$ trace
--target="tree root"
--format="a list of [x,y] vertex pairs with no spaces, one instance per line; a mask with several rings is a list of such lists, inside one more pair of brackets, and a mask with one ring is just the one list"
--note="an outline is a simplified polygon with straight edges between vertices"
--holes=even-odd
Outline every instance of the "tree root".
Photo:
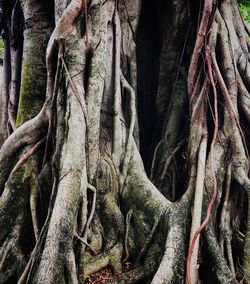
[[36,153],[44,142],[45,142],[46,138],[43,138],[38,142],[26,153],[25,154],[18,162],[13,169],[10,175],[11,176],[15,174],[31,157]]
[[208,223],[211,215],[212,207],[215,201],[217,194],[217,179],[215,173],[215,152],[214,154],[215,149],[215,145],[217,141],[218,131],[218,105],[217,107],[218,101],[217,92],[212,71],[212,62],[209,47],[212,43],[213,47],[216,42],[216,38],[213,38],[214,34],[217,34],[217,24],[211,34],[209,45],[206,49],[206,60],[208,69],[209,77],[213,89],[214,99],[214,119],[215,117],[214,126],[214,132],[212,142],[210,148],[210,161],[211,173],[213,180],[213,194],[210,201],[208,206],[205,220],[202,223],[197,229],[192,237],[187,259],[187,267],[186,271],[187,275],[187,284],[191,284],[190,264],[192,255],[196,240],[200,233],[205,227]]
[[114,90],[113,109],[114,113],[113,132],[113,137],[112,154],[114,162],[117,168],[118,168],[120,164],[120,160],[122,145],[121,120],[120,122],[121,116],[121,91],[120,78],[121,74],[120,69],[120,64],[121,42],[121,32],[120,21],[117,9],[115,8],[114,14],[114,18],[115,38],[114,59],[115,63],[114,78]]
[[0,188],[2,188],[6,181],[10,173],[12,165],[11,161],[15,155],[22,147],[36,143],[39,138],[45,134],[46,129],[48,121],[46,113],[45,107],[39,112],[38,116],[28,121],[22,125],[15,131],[8,138],[4,143],[1,149],[0,154]]
[[151,243],[157,228],[161,219],[161,216],[159,216],[155,221],[151,231],[145,242],[145,243],[138,256],[135,262],[135,265],[138,265],[143,257],[144,257],[149,247],[150,243]]
[[188,91],[191,97],[193,93],[196,80],[198,65],[199,60],[201,51],[204,46],[205,41],[205,37],[209,28],[209,23],[211,20],[213,1],[211,0],[206,0],[204,4],[203,14],[199,28],[198,34],[195,45],[190,65],[189,69],[188,82]]
[[122,172],[124,176],[127,176],[128,167],[130,155],[128,154],[131,152],[131,148],[133,141],[133,134],[135,126],[136,114],[136,98],[135,93],[133,89],[129,84],[125,77],[124,77],[122,73],[121,74],[121,83],[124,89],[128,91],[130,94],[130,113],[131,117],[130,120],[130,124],[129,128],[128,135],[125,148],[125,154],[122,163]]
[[121,257],[122,259],[122,245],[118,243],[113,247],[107,251],[100,255],[95,256],[90,259],[86,259],[84,275],[85,277],[91,275],[96,272],[108,266],[109,264],[114,269],[114,273],[118,274],[122,272]]
[[[207,137],[205,136],[202,140],[200,146],[198,158],[197,174],[196,181],[195,189],[195,193],[192,218],[192,223],[190,236],[190,240],[193,240],[194,235],[197,230],[200,226],[201,225],[202,209],[203,191],[204,187],[205,175],[205,167],[207,147]],[[193,247],[191,247],[191,242],[190,245],[190,249],[192,248],[193,249],[191,257],[191,260],[187,259],[187,263],[189,263],[190,267],[190,279],[192,283],[196,283],[197,279],[197,264],[199,248],[199,236],[197,236],[197,239],[193,245]]]
[[[250,197],[249,165],[245,134],[241,128],[238,107],[242,107],[246,118],[250,121],[250,104],[247,96],[250,82],[248,76],[250,72],[242,23],[237,25],[232,17],[240,18],[235,5],[226,11],[227,0],[218,3],[221,12],[212,0],[205,0],[203,13],[189,69],[188,81],[190,115],[188,149],[178,143],[180,136],[175,127],[181,123],[187,98],[186,86],[180,88],[174,101],[165,99],[163,109],[170,111],[160,126],[162,138],[155,150],[151,172],[151,176],[161,188],[155,187],[147,176],[135,141],[136,125],[136,69],[134,65],[126,74],[126,63],[131,64],[135,49],[127,55],[128,42],[122,38],[123,22],[121,7],[126,9],[127,24],[131,30],[129,36],[134,35],[137,20],[128,12],[133,1],[120,6],[115,1],[102,1],[103,12],[90,18],[89,28],[87,21],[87,0],[72,0],[58,21],[47,48],[47,81],[46,100],[41,111],[36,117],[17,128],[5,142],[0,152],[0,188],[4,190],[0,200],[0,223],[4,224],[10,213],[22,205],[23,214],[29,214],[33,224],[35,247],[18,283],[84,283],[84,277],[110,265],[117,275],[108,283],[144,283],[152,279],[152,284],[181,283],[187,276],[187,282],[196,281],[196,266],[201,259],[201,278],[204,263],[209,262],[215,280],[221,283],[236,283],[238,252],[231,252],[234,245],[233,222],[241,217],[227,212],[231,179],[237,181]],[[44,210],[47,215],[45,223],[39,219],[38,202],[38,187],[36,176],[30,177],[23,166],[45,141],[47,135],[43,167],[49,159],[51,141],[56,142],[55,153],[52,164],[53,180],[50,207]],[[188,46],[183,46],[173,90],[173,96],[178,84],[186,80],[185,68],[189,61]],[[247,282],[249,278],[250,210],[249,203],[246,235],[240,237],[240,244],[245,237],[244,266]],[[11,252],[12,247],[7,247],[5,254],[1,249],[2,260],[0,270],[12,255],[18,256],[24,269],[24,252]],[[173,1],[172,6],[183,17],[191,20],[190,7],[181,1]],[[1,242],[6,243],[17,221],[12,217],[1,233]],[[85,39],[76,34],[77,20],[82,10],[85,14]],[[129,259],[141,264],[131,271],[122,274],[122,263]],[[128,117],[122,113],[126,107],[121,98],[121,86],[130,96]],[[172,193],[175,202],[170,202],[159,192],[168,182],[167,191]],[[14,165],[14,157],[25,147],[30,150]],[[223,163],[228,157],[233,160],[228,169],[226,183]],[[179,186],[178,179],[181,168],[189,180]],[[66,112],[57,95],[67,93]],[[62,67],[64,67],[67,91],[60,85]],[[192,230],[190,235],[191,211],[193,197],[194,201]],[[222,209],[219,229],[215,221],[220,213],[221,204]],[[203,247],[196,241],[202,231]],[[187,159],[186,165],[178,165],[183,162],[181,150]],[[244,232],[245,224],[240,224],[235,227]],[[220,246],[215,232],[218,228],[220,236]],[[89,54],[89,30],[91,34],[91,49]],[[11,124],[14,129],[14,117],[9,116]],[[204,222],[200,225],[205,209],[207,208]],[[189,235],[191,240],[186,263]],[[99,1],[92,1],[91,5],[99,5]],[[210,87],[214,97],[210,101]],[[223,54],[214,54],[221,48]],[[67,51],[63,55],[62,43]],[[178,150],[175,162],[170,166]],[[229,35],[229,30],[233,29],[233,35]],[[53,66],[57,58],[57,69]],[[243,67],[247,69],[243,77]],[[189,35],[189,26],[185,41]],[[161,245],[165,242],[164,251]],[[183,77],[178,81],[180,73]],[[166,180],[167,173],[170,181]]]
[[126,228],[124,240],[124,244],[125,258],[123,259],[123,263],[125,263],[128,259],[129,258],[128,243],[129,233],[130,221],[133,214],[133,210],[129,210],[126,217]]

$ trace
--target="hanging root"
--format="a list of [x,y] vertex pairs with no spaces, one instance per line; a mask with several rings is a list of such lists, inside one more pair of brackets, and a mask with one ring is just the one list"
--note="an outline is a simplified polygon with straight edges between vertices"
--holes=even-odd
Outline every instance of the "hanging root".
[[228,213],[229,205],[229,198],[230,190],[232,175],[232,163],[231,163],[228,165],[226,178],[226,184],[224,196],[224,200],[221,212],[220,223],[219,228],[220,226],[220,236],[219,241],[222,252],[224,253],[224,246],[225,238],[227,238],[227,232],[229,229],[228,225],[231,225],[228,222],[229,215],[228,217],[229,211]]
[[65,61],[63,57],[61,57],[62,62],[64,67],[69,80],[70,84],[72,88],[73,94],[75,96],[81,107],[83,114],[84,115],[86,124],[87,124],[87,111],[84,97],[79,95],[78,91],[74,82],[75,81],[73,81],[66,64]]
[[180,148],[184,142],[184,140],[180,141],[182,142],[179,142],[177,146],[171,154],[166,160],[163,168],[162,173],[160,177],[160,180],[159,180],[161,183],[165,181],[164,180],[168,170],[171,163],[174,158],[174,157],[180,149]]
[[[195,193],[192,218],[192,223],[190,236],[190,240],[193,240],[194,235],[201,223],[202,211],[203,191],[204,187],[205,175],[205,168],[207,149],[207,136],[205,136],[202,140],[200,144],[198,159],[197,178],[196,177]],[[191,258],[192,259],[187,259],[187,264],[189,261],[190,269],[190,278],[192,282],[192,283],[196,283],[197,279],[197,264],[199,248],[199,235],[193,247]],[[190,245],[191,247],[191,242]]]
[[[217,92],[215,84],[214,79],[212,68],[211,51],[211,47],[214,48],[216,43],[217,29],[217,24],[215,23],[212,29],[212,32],[210,36],[208,45],[207,45],[205,50],[206,60],[210,82],[212,86],[214,97],[214,132],[212,142],[210,148],[210,162],[211,172],[213,180],[213,194],[208,206],[205,220],[202,223],[196,230],[193,235],[190,244],[188,253],[186,266],[187,282],[189,284],[191,284],[191,260],[193,251],[196,244],[196,240],[201,232],[205,227],[209,221],[211,215],[212,207],[216,198],[217,194],[217,181],[215,173],[215,158],[214,153],[215,145],[217,140],[218,132],[218,103]],[[196,268],[195,270],[196,263],[193,263],[192,271],[195,282],[196,276]],[[195,258],[197,258],[197,246],[196,249],[196,254]]]
[[74,235],[83,245],[84,245],[88,247],[94,255],[97,255],[97,253],[91,246],[87,241],[85,236],[85,239],[84,237],[80,237],[78,233],[76,231]]
[[130,209],[127,214],[126,219],[126,228],[124,240],[124,244],[125,258],[123,259],[123,263],[124,263],[128,260],[129,256],[128,246],[129,234],[129,230],[131,218],[133,214],[133,210],[131,209]]
[[[112,1],[107,1],[109,7],[102,14],[98,28],[91,26],[94,35],[99,28],[101,34],[89,68],[84,75],[86,54],[82,55],[76,75],[75,66],[64,57],[64,43],[73,42],[69,50],[69,55],[78,55],[80,49],[84,54],[84,39],[76,39],[76,22],[83,9],[85,20],[85,48],[90,48],[87,18],[87,0],[72,0],[58,21],[48,44],[46,60],[47,68],[47,94],[45,103],[40,113],[33,119],[18,127],[6,141],[0,152],[0,189],[10,177],[21,173],[20,169],[46,142],[43,166],[48,162],[52,142],[56,141],[58,160],[52,162],[54,183],[47,218],[43,226],[39,222],[37,176],[29,176],[31,217],[36,244],[18,284],[29,282],[44,283],[61,282],[84,283],[84,277],[110,265],[116,275],[107,283],[145,283],[151,279],[153,284],[180,283],[187,277],[187,283],[197,282],[199,254],[206,263],[206,252],[214,266],[215,278],[222,283],[235,283],[237,253],[232,251],[233,222],[235,217],[229,206],[231,181],[235,179],[247,192],[250,198],[250,182],[248,176],[248,164],[247,143],[244,139],[245,134],[241,128],[237,106],[243,107],[245,116],[250,122],[250,101],[248,91],[250,84],[248,76],[250,66],[241,53],[235,63],[230,57],[238,51],[246,52],[247,47],[241,25],[235,28],[239,43],[234,46],[228,32],[231,24],[227,17],[221,17],[214,0],[205,0],[203,12],[188,74],[188,83],[190,114],[190,128],[188,149],[184,149],[188,165],[179,167],[179,153],[185,140],[175,139],[170,152],[162,156],[160,164],[156,162],[166,143],[165,136],[156,146],[151,169],[151,177],[161,184],[166,183],[166,175],[171,176],[170,189],[176,202],[169,202],[147,177],[134,136],[136,130],[136,99],[134,77],[129,82],[121,71],[123,48],[121,8]],[[67,100],[66,113],[61,114],[57,104],[63,70],[67,83]],[[247,282],[249,278],[250,210],[249,204],[247,231],[245,236],[244,265]],[[183,64],[187,64],[189,27],[172,91],[174,97]],[[121,122],[123,118],[122,90],[129,94],[129,125],[127,129]],[[183,168],[188,179],[186,192],[182,195],[185,182],[178,186],[179,168]],[[135,260],[135,268],[122,274],[122,264],[129,260]],[[229,164],[225,183],[224,163],[226,154],[232,155],[233,162]],[[24,149],[29,149],[14,166],[14,160],[16,153]],[[169,129],[171,122],[164,129],[166,137],[177,133]],[[56,119],[60,114],[65,127],[61,130]],[[134,24],[129,14],[129,7],[124,3],[131,28]],[[109,60],[109,55],[113,57],[109,66],[105,61],[100,69],[96,68],[102,61]],[[203,230],[204,246],[199,245],[199,237]],[[107,140],[103,142],[100,128],[104,130]],[[216,220],[222,204],[219,228]],[[10,117],[10,123],[14,129],[14,116]],[[190,240],[187,258],[187,240],[190,235]],[[214,55],[221,46],[223,53]],[[246,77],[242,77],[243,67],[246,68]],[[222,157],[217,157],[217,145],[220,151]],[[219,244],[217,238],[215,229],[219,229]],[[58,139],[58,130],[65,139]],[[105,53],[95,53],[105,47]],[[224,113],[219,117],[219,112],[224,106]],[[189,231],[193,207],[191,233]],[[103,120],[106,109],[110,112]],[[86,150],[86,144],[90,145],[91,151]],[[100,85],[94,81],[103,79]],[[85,88],[88,92],[85,103]],[[101,29],[105,21],[105,32]],[[7,254],[2,251],[4,260]],[[222,0],[223,4],[230,2]],[[183,187],[181,192],[177,187]],[[53,137],[55,130],[57,137]]]
[[115,165],[119,168],[122,145],[122,140],[121,123],[120,118],[121,120],[121,79],[120,64],[121,42],[121,32],[120,21],[117,9],[116,8],[114,12],[114,16],[115,38],[114,59],[115,63],[114,78],[114,90],[113,109],[114,113],[113,130],[113,144],[112,153]]
[[51,104],[50,117],[47,135],[46,139],[46,143],[44,156],[43,161],[43,168],[47,161],[48,155],[48,150],[51,139],[53,128],[56,126],[54,125],[53,125],[56,112],[57,108],[56,109],[57,94],[58,94],[61,72],[61,67],[62,61],[61,59],[63,55],[63,48],[64,48],[62,39],[58,43],[58,52],[57,65],[56,69],[54,86]]
[[11,176],[15,174],[31,157],[36,153],[43,144],[45,142],[46,138],[44,137],[31,148],[18,162],[13,169],[10,175]]
[[34,250],[33,250],[29,258],[29,260],[20,278],[19,279],[17,284],[25,284],[27,279],[28,275],[29,272],[31,267],[33,254]]
[[209,29],[209,23],[211,20],[212,10],[213,4],[213,0],[204,0],[204,5],[202,17],[194,49],[189,69],[188,82],[188,92],[192,98],[192,94],[194,94],[194,90],[196,79],[198,67],[200,56],[202,49],[204,46],[205,42],[205,38]]
[[160,221],[161,217],[162,216],[158,216],[154,223],[153,227],[149,235],[146,240],[144,245],[139,254],[135,262],[135,265],[139,264],[141,260],[145,255],[147,251],[150,244],[151,243],[155,233]]
[[131,146],[133,142],[133,134],[135,125],[136,115],[136,98],[135,93],[133,89],[129,84],[128,82],[122,73],[121,74],[121,83],[124,89],[128,91],[130,95],[130,115],[131,115],[130,119],[130,123],[127,140],[126,143],[125,151],[125,155],[123,161],[123,167],[122,172],[125,177],[127,174],[129,161],[131,150]]
[[93,195],[91,210],[85,227],[84,233],[82,239],[86,241],[84,242],[87,242],[87,240],[89,232],[90,225],[92,221],[94,214],[96,206],[96,197],[97,191],[96,193],[96,188],[90,184],[88,184],[88,189],[90,189]]

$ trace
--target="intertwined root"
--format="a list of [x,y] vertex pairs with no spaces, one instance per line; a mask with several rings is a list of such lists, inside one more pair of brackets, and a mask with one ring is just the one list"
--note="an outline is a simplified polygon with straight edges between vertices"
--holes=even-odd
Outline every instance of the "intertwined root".
[[[85,1],[73,0],[61,15],[56,15],[58,21],[48,43],[46,60],[47,68],[46,100],[39,114],[16,129],[7,139],[0,150],[0,188],[2,192],[0,207],[0,223],[9,223],[1,233],[0,240],[2,244],[0,270],[6,279],[16,273],[6,268],[11,258],[20,263],[21,271],[15,276],[19,283],[50,283],[57,282],[84,283],[85,277],[109,265],[113,268],[116,277],[109,283],[134,283],[152,278],[152,283],[179,283],[186,277],[189,284],[204,276],[202,271],[206,265],[215,267],[211,281],[222,283],[237,283],[236,278],[250,280],[250,208],[246,225],[242,224],[243,204],[238,211],[233,196],[244,196],[241,191],[235,194],[235,188],[242,186],[250,199],[250,187],[247,145],[249,139],[241,127],[250,121],[248,46],[245,37],[245,29],[235,1],[224,0],[220,4],[210,0],[205,0],[197,37],[189,66],[188,89],[180,87],[179,74],[183,76],[186,63],[183,59],[192,25],[187,26],[176,78],[170,100],[162,99],[171,106],[163,106],[168,112],[163,123],[161,139],[156,148],[151,169],[154,185],[146,175],[136,142],[137,124],[135,72],[132,65],[135,60],[135,47],[132,40],[138,21],[139,2],[117,5],[112,0],[90,5],[88,24],[84,29],[85,39],[79,35],[81,13],[85,12],[85,25],[87,7]],[[188,139],[181,137],[171,123],[173,118],[180,119],[188,95],[190,115]],[[22,234],[26,228],[34,232],[33,245],[27,249],[32,252],[27,260],[27,253],[21,248]],[[244,236],[243,272],[237,262],[241,254],[233,252],[232,247],[238,240],[234,233]],[[180,8],[174,0],[170,5],[176,14],[176,24],[181,8],[184,20],[189,19],[188,8],[184,3]],[[38,208],[42,200],[38,192],[49,183],[48,198],[44,210]],[[122,263],[130,259],[136,264],[130,273],[121,275],[123,268]],[[176,184],[179,169],[185,169],[185,180],[180,188]],[[180,153],[186,147],[186,166],[178,164]],[[26,153],[16,162],[15,155],[25,149]],[[159,88],[158,101],[166,94]],[[16,209],[15,220],[7,221]],[[33,168],[37,169],[31,176],[28,171]],[[42,213],[48,214],[46,220],[41,217]],[[171,203],[165,196],[173,198]],[[180,92],[181,102],[177,100]],[[20,179],[24,188],[20,188]],[[203,239],[199,243],[200,233]]]

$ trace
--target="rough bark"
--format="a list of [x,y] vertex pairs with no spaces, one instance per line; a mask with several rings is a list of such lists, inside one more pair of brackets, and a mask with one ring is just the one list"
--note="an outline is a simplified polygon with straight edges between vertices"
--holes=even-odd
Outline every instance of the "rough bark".
[[[112,277],[106,283],[248,283],[250,279],[250,224],[249,137],[248,126],[250,119],[250,75],[247,33],[235,0],[211,1],[147,1],[79,0],[65,1],[19,0],[14,2],[0,1],[1,15],[0,27],[5,32],[4,78],[2,88],[2,146],[0,150],[0,283],[88,283],[93,274],[108,267],[112,268]],[[132,263],[130,271],[126,271],[126,263]]]

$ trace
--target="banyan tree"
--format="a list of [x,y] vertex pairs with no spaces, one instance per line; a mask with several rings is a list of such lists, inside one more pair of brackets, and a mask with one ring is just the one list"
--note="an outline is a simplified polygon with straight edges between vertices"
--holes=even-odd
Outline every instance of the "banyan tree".
[[1,90],[0,173],[0,283],[91,283],[92,275],[108,267],[112,273],[104,283],[188,283],[250,283],[250,182],[249,178],[250,114],[250,30],[243,20],[236,0],[143,0],[0,0],[0,28],[4,44],[3,77]]

